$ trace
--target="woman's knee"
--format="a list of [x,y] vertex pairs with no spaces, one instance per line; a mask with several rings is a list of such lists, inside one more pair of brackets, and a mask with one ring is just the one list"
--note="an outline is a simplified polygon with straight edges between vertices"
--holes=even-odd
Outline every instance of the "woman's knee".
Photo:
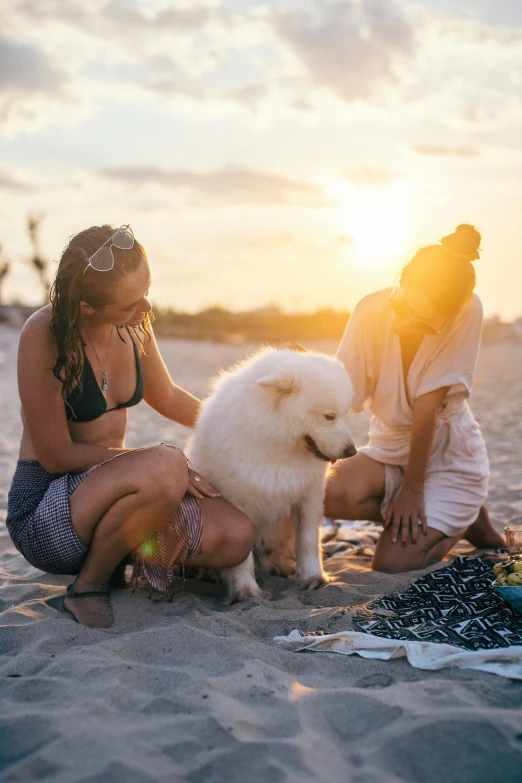
[[324,510],[325,516],[333,518],[343,518],[338,512],[344,505],[344,491],[339,481],[337,481],[330,477],[327,481],[326,485],[324,505]]
[[254,530],[252,522],[246,514],[225,501],[221,500],[202,499],[200,503],[203,516],[203,543],[201,555],[206,564],[216,568],[232,568],[244,562],[252,550],[254,543]]
[[244,562],[252,550],[254,543],[254,530],[252,522],[249,517],[238,509],[234,509],[233,513],[230,515],[229,524],[223,530],[221,534],[220,548],[221,556],[224,562],[221,567],[234,567]]
[[333,474],[327,480],[325,493],[324,510],[325,516],[333,518],[344,519],[356,518],[356,513],[357,499],[351,487],[347,486],[345,482],[341,480]]
[[145,491],[149,492],[155,499],[168,505],[177,505],[182,499],[188,488],[188,468],[186,459],[182,451],[166,446],[157,446],[144,450],[143,478]]
[[410,542],[406,547],[402,547],[399,542],[395,543],[391,542],[387,528],[381,535],[374,554],[371,565],[372,570],[387,573],[402,573],[410,571],[423,569],[442,560],[452,546],[453,540],[444,536],[438,531],[429,528],[428,539],[414,545]]
[[371,569],[379,572],[392,574],[395,573],[400,573],[410,569],[405,568],[403,563],[400,562],[392,556],[386,551],[375,551],[371,564]]
[[[437,561],[437,558],[432,560],[426,557],[426,551],[410,552],[406,556],[401,552],[398,556],[392,551],[383,549],[374,553],[371,565],[372,570],[384,573],[393,574],[402,573],[410,571],[422,569],[432,563]],[[393,546],[400,546],[398,543]]]

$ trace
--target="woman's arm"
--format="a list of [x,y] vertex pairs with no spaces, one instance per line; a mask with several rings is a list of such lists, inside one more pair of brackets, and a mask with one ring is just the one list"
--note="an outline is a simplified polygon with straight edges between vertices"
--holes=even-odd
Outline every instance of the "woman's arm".
[[62,384],[54,376],[52,371],[56,358],[56,349],[49,328],[49,315],[45,309],[37,312],[28,320],[21,332],[18,353],[18,383],[24,421],[37,459],[48,472],[57,474],[82,472],[112,456],[128,450],[73,442],[69,432],[62,395]]
[[449,387],[444,387],[420,396],[415,400],[414,407],[413,424],[409,460],[405,474],[404,485],[415,491],[422,491],[435,434],[437,415],[441,404],[447,393]]
[[397,543],[400,527],[401,531],[401,544],[406,547],[410,533],[412,543],[416,544],[418,532],[419,519],[422,524],[422,531],[426,536],[428,529],[425,513],[423,495],[425,478],[428,466],[435,434],[437,415],[440,405],[450,387],[443,387],[416,398],[414,405],[413,424],[409,458],[402,487],[398,495],[391,505],[385,521],[385,527],[392,523],[392,541]]
[[152,338],[146,347],[146,353],[142,354],[141,360],[145,390],[144,399],[152,408],[165,417],[188,427],[193,427],[197,419],[201,403],[200,400],[175,384],[172,380],[161,356],[154,334],[152,332]]

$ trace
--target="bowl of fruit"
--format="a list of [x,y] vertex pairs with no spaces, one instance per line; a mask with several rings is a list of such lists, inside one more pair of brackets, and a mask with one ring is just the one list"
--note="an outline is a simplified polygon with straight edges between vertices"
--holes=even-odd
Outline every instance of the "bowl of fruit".
[[522,560],[518,559],[495,564],[492,569],[495,579],[492,584],[494,590],[515,609],[522,613]]

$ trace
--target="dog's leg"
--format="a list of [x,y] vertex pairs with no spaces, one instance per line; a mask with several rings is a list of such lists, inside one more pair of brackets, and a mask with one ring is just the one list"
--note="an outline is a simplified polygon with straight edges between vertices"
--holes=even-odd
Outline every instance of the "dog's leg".
[[261,590],[257,583],[255,578],[253,554],[251,552],[247,559],[240,565],[236,567],[222,570],[221,575],[228,587],[230,603],[235,603],[247,600],[253,598],[270,599],[270,594]]
[[327,584],[329,580],[322,567],[319,529],[323,514],[323,497],[321,492],[305,498],[300,507],[292,509],[292,519],[295,525],[296,541],[297,574],[300,585],[303,589],[316,589],[321,586]]
[[262,572],[270,573],[287,578],[296,574],[295,541],[294,529],[291,518],[288,518],[282,522],[268,526],[263,532],[263,538],[256,541],[256,552],[258,556]]

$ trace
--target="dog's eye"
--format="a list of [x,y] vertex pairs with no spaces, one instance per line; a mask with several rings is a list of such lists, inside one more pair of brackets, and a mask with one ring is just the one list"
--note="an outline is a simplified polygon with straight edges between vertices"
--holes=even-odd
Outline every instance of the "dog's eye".
[[336,416],[336,415],[332,413],[330,414],[325,414],[324,416],[326,420],[331,421],[335,420]]

